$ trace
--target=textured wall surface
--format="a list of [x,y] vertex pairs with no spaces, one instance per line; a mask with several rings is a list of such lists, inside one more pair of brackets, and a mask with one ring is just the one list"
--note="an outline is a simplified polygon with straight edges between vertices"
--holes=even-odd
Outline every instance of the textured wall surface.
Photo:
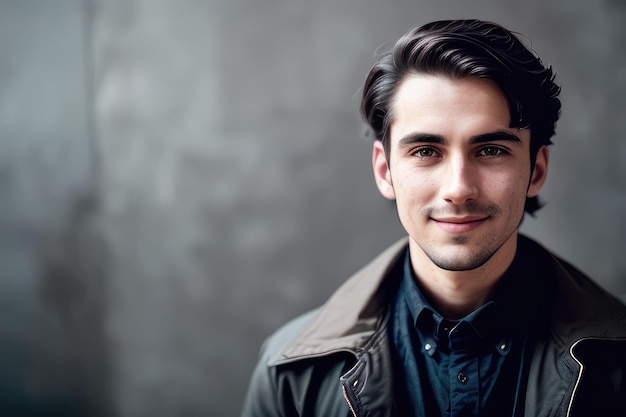
[[97,205],[96,168],[90,125],[91,118],[86,57],[84,4],[80,1],[4,1],[0,1],[0,416],[87,415],[108,414],[110,406],[107,350],[110,346],[103,325],[107,313],[103,249],[103,242],[92,228],[92,214]]
[[357,113],[359,89],[378,49],[385,49],[410,27],[438,18],[475,17],[494,20],[526,35],[547,64],[553,65],[562,88],[563,109],[552,151],[549,180],[541,195],[547,206],[524,222],[523,230],[573,262],[614,293],[626,296],[626,139],[621,118],[626,109],[626,4],[620,1],[500,1],[323,0],[316,2],[277,0],[22,0],[0,0],[0,338],[0,415],[32,415],[147,416],[237,415],[262,338],[286,320],[322,302],[346,277],[403,234],[392,206],[377,194],[370,169],[370,144]]

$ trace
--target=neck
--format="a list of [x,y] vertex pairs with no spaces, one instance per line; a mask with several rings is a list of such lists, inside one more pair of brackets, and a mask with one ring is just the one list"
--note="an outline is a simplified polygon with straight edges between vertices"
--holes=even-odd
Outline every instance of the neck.
[[498,282],[512,262],[517,248],[517,235],[510,238],[503,246],[499,248],[487,262],[480,267],[472,270],[462,271],[451,271],[442,269],[436,266],[417,244],[411,239],[409,244],[411,257],[411,263],[421,289],[433,307],[444,317],[453,320],[462,318],[486,303],[492,297]]

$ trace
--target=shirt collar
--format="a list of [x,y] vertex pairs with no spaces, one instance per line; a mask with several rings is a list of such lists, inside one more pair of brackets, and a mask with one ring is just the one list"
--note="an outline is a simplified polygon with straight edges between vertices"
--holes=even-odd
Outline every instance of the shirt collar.
[[456,321],[446,320],[429,302],[425,297],[418,284],[411,264],[409,250],[407,249],[404,263],[403,278],[399,289],[404,295],[411,317],[416,328],[422,333],[426,340],[425,349],[426,353],[432,356],[437,349],[439,337],[437,335],[442,333],[445,326],[454,325],[460,322],[465,322],[464,326],[473,330],[479,338],[485,339],[494,346],[497,352],[504,356],[510,351],[511,329],[507,329],[507,320],[502,307],[505,303],[501,296],[497,296],[494,300],[488,302],[461,319]]

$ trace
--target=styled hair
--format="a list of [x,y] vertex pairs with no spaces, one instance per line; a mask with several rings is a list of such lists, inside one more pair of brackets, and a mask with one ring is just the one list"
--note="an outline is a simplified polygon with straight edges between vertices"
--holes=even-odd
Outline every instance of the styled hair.
[[[531,132],[530,157],[532,171],[539,149],[544,145],[550,145],[560,113],[559,86],[555,84],[552,68],[544,66],[535,52],[528,48],[511,32],[498,24],[477,20],[449,20],[433,22],[411,30],[401,37],[389,52],[379,56],[369,73],[364,84],[360,109],[362,116],[372,130],[376,140],[381,140],[388,154],[389,149],[388,138],[390,126],[394,118],[392,106],[394,97],[399,85],[406,75],[417,73],[446,76],[451,78],[476,77],[492,80],[500,87],[507,100],[511,117],[511,127],[529,128]],[[526,199],[525,211],[532,214],[541,207],[536,197]]]

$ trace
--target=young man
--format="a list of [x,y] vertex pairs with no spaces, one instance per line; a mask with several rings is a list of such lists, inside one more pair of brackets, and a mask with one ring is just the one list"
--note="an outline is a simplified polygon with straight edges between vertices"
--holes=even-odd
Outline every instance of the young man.
[[525,211],[531,213],[539,208],[537,196],[546,178],[549,159],[548,148],[560,110],[559,89],[550,70],[508,30],[492,23],[464,20],[435,22],[410,31],[398,41],[391,52],[380,57],[367,77],[362,98],[362,113],[375,135],[372,158],[375,181],[383,197],[396,201],[398,216],[409,237],[394,245],[347,281],[321,308],[287,324],[265,343],[244,407],[243,416],[617,416],[626,413],[626,308],[569,264],[517,232]]

